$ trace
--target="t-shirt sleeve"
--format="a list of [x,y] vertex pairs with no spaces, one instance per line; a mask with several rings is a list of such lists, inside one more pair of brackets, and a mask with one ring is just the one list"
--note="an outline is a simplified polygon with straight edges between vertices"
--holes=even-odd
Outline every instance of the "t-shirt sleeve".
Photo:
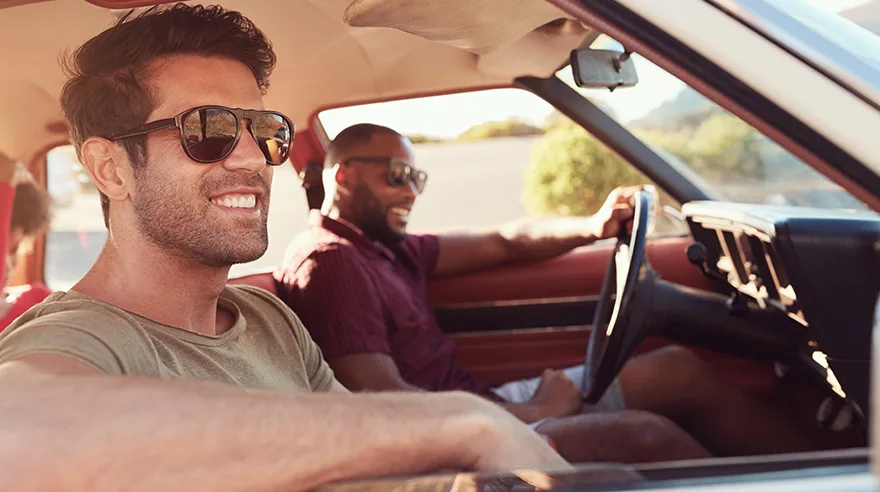
[[330,390],[335,377],[333,372],[325,360],[321,350],[309,334],[298,317],[294,313],[293,332],[302,350],[302,354],[308,377],[310,388],[312,392],[326,392]]
[[391,350],[380,295],[361,262],[357,252],[338,248],[315,252],[301,264],[294,275],[290,275],[285,278],[284,300],[300,318],[312,337],[328,359],[361,353],[381,353],[391,355]]
[[120,375],[125,373],[120,357],[107,343],[83,327],[82,322],[90,322],[78,313],[67,312],[49,314],[25,323],[11,326],[0,338],[0,363],[11,361],[29,355],[47,354],[64,356],[82,363],[99,372],[110,375]]
[[409,250],[409,253],[414,262],[421,268],[425,277],[432,275],[436,266],[439,255],[439,240],[438,236],[430,234],[408,234],[406,246]]

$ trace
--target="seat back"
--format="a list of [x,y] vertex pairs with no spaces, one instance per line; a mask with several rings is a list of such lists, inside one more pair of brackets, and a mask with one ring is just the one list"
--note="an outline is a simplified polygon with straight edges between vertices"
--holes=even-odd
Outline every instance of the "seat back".
[[275,280],[271,271],[266,272],[261,272],[228,279],[227,284],[233,284],[248,285],[264,289],[277,296],[278,294]]

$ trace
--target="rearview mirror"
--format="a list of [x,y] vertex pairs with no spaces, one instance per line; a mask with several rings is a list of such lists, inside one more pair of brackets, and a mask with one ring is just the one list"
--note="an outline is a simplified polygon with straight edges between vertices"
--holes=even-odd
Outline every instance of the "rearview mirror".
[[634,64],[628,53],[623,53],[618,51],[584,48],[571,51],[570,60],[574,80],[578,87],[585,88],[605,88],[612,90],[621,87],[632,87],[639,81]]

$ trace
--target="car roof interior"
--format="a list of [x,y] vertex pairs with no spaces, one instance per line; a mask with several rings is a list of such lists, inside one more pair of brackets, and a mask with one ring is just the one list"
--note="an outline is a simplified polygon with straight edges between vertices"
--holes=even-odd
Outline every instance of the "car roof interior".
[[[555,7],[541,0],[452,0],[441,2],[414,2],[403,0],[231,0],[222,2],[225,8],[243,11],[272,41],[279,59],[265,105],[289,114],[299,129],[310,128],[310,119],[321,109],[370,101],[394,99],[416,94],[430,94],[510,85],[517,76],[549,76],[567,62],[570,51],[591,38],[590,30]],[[0,41],[6,48],[0,54],[0,149],[28,161],[51,145],[65,141],[68,133],[57,101],[65,78],[59,66],[59,57],[109,26],[130,7],[162,2],[121,0],[13,0],[0,3],[0,9],[16,5],[0,14]]]

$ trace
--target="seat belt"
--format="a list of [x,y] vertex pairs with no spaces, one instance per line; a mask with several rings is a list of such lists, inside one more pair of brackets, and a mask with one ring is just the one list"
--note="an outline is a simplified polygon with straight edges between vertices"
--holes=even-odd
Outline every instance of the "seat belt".
[[323,162],[308,162],[304,169],[300,174],[301,182],[306,194],[309,210],[320,209],[324,199],[324,192],[322,176],[323,166]]

